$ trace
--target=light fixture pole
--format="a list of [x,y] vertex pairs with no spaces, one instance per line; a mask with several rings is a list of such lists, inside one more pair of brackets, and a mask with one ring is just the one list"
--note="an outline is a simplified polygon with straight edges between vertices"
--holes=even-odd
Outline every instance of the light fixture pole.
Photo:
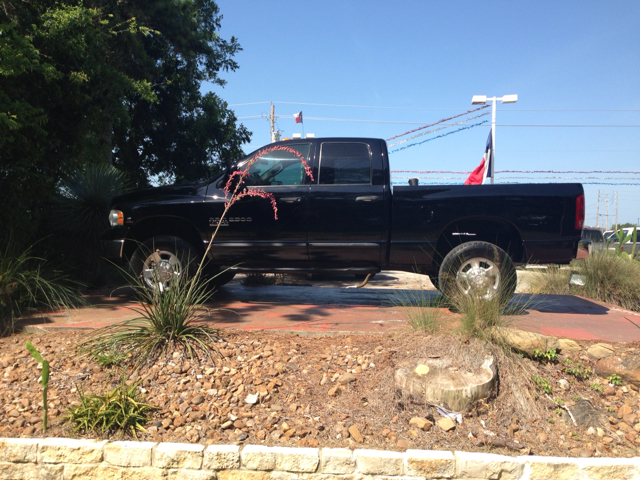
[[491,164],[491,179],[490,183],[494,185],[495,157],[495,150],[496,146],[495,139],[496,105],[497,101],[500,100],[502,104],[509,103],[516,103],[518,99],[517,93],[510,95],[505,95],[501,97],[488,97],[485,95],[474,95],[472,98],[472,105],[483,105],[488,101],[492,102],[492,127],[491,131],[492,137],[491,142],[492,150],[491,154],[493,161]]

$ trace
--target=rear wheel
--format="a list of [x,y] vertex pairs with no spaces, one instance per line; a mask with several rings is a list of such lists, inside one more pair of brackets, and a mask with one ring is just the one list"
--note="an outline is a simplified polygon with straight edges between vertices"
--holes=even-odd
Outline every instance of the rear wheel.
[[131,258],[130,265],[133,275],[140,280],[147,289],[154,292],[162,292],[170,288],[171,282],[178,278],[194,275],[197,270],[200,258],[195,249],[190,243],[177,237],[167,236],[159,236],[148,239],[138,247]]
[[505,251],[495,245],[485,242],[468,242],[460,245],[453,249],[444,259],[441,266],[438,279],[441,292],[449,299],[453,298],[457,295],[471,296],[488,301],[498,297],[500,303],[505,304],[511,299],[516,288],[517,280],[515,266]]

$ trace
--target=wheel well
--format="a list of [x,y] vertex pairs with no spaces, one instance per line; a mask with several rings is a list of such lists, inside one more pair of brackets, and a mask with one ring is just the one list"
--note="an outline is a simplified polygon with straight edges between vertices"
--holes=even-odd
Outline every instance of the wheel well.
[[524,262],[524,248],[522,238],[518,230],[506,220],[474,218],[457,220],[446,226],[441,233],[437,242],[434,260],[437,265],[441,265],[443,259],[452,249],[461,244],[473,241],[483,241],[496,245],[505,251],[515,264]]
[[173,236],[189,242],[200,254],[204,253],[204,245],[202,239],[197,230],[192,224],[178,217],[154,217],[142,221],[134,225],[131,229],[131,238],[125,243],[125,254],[127,258],[131,258],[138,245],[150,238],[158,236]]

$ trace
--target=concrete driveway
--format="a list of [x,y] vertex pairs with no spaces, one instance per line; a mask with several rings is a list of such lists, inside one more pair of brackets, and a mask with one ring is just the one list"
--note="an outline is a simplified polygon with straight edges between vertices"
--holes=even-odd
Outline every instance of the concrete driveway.
[[[333,276],[322,279],[311,279],[306,276],[286,276],[284,285],[254,286],[241,285],[242,276],[218,290],[207,305],[204,321],[217,328],[232,328],[250,331],[261,330],[292,331],[300,334],[335,333],[388,333],[406,328],[406,300],[421,295],[433,300],[438,294],[427,277],[403,272],[382,272],[374,277],[365,288],[352,288],[358,282],[352,275]],[[626,317],[640,324],[640,314],[576,296],[532,295],[521,292],[527,285],[527,271],[519,271],[519,287],[511,303],[520,306],[521,313],[513,318],[515,328],[565,338],[619,342],[640,341],[640,329],[627,321]],[[137,305],[129,287],[115,290],[104,290],[88,296],[91,307],[42,314],[21,320],[19,326],[28,331],[79,329],[91,329],[138,317],[131,309]],[[457,315],[441,308],[443,318],[455,320]]]

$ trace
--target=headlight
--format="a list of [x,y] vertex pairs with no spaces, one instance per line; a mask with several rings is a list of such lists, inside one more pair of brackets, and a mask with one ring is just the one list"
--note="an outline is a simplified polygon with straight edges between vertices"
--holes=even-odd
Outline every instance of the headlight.
[[111,210],[109,214],[109,222],[111,226],[111,227],[122,226],[124,223],[124,217],[122,211],[116,210]]

